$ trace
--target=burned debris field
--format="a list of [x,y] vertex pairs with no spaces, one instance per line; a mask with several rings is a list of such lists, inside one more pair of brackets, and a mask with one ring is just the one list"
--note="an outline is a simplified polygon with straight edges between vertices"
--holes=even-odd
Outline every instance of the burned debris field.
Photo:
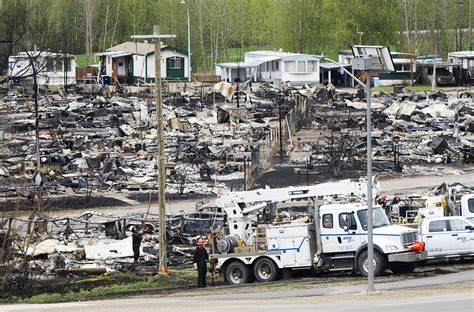
[[[43,211],[26,216],[25,211],[36,204],[33,181],[36,159],[34,124],[34,104],[30,95],[20,88],[1,89],[2,126],[1,154],[2,236],[2,284],[6,292],[37,294],[39,288],[52,282],[75,285],[91,276],[101,276],[97,285],[108,284],[106,275],[119,283],[145,283],[141,286],[158,287],[140,279],[127,280],[127,274],[150,276],[156,273],[158,248],[156,202],[156,131],[153,92],[150,88],[99,89],[85,86],[66,93],[62,90],[44,90],[39,101],[39,138],[41,166],[44,178]],[[199,87],[185,87],[164,93],[165,138],[167,199],[207,199],[194,212],[176,213],[167,217],[168,265],[177,272],[178,283],[162,282],[170,287],[188,287],[192,254],[196,241],[224,224],[226,215],[210,203],[213,197],[225,191],[270,186],[303,185],[363,175],[366,158],[365,135],[365,93],[351,90],[337,91],[331,86],[275,88],[266,84],[242,84],[232,103],[222,85],[204,84]],[[378,92],[373,99],[373,141],[374,171],[382,176],[463,174],[472,170],[474,135],[473,104],[469,92],[408,92],[388,93]],[[145,230],[140,265],[134,266],[131,245],[131,226]],[[141,213],[115,214],[101,211],[101,207],[133,206],[142,205]],[[74,213],[74,208],[91,208],[90,212]],[[55,216],[55,212],[72,209],[61,216]],[[222,277],[212,275],[219,284]]]

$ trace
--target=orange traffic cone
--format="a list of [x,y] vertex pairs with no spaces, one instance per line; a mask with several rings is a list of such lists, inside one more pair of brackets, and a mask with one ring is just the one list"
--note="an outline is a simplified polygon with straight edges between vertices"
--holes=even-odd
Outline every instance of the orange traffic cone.
[[417,252],[420,253],[424,251],[424,243],[417,240],[409,247],[412,251],[413,250]]

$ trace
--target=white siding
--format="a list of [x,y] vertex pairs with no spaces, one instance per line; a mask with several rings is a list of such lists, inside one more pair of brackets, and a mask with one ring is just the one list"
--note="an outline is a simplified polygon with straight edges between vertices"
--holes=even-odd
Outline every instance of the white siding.
[[[292,72],[288,72],[288,66],[287,62],[284,62],[284,70],[282,74],[282,81],[286,81],[302,83],[319,83],[319,62],[314,60],[313,72],[306,72],[307,68],[307,63],[305,68],[305,72],[299,72],[298,70],[301,69],[303,65],[298,65],[296,64],[290,68],[297,71]],[[305,61],[297,60],[298,63],[307,62]],[[295,61],[290,61],[293,62]]]
[[135,77],[139,77],[144,80],[145,78],[146,73],[145,62],[145,56],[141,55],[133,55],[132,59],[133,59],[134,64],[133,65],[133,76]]
[[112,76],[112,57],[110,56],[106,56],[106,75],[108,76]]

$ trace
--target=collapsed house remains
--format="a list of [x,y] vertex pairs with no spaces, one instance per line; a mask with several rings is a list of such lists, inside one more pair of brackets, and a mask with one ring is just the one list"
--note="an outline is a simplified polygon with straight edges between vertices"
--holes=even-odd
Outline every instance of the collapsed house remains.
[[[73,276],[78,275],[99,275],[106,272],[117,271],[127,272],[134,269],[132,245],[131,227],[144,231],[144,237],[141,247],[141,255],[140,270],[156,267],[158,263],[159,240],[156,234],[158,215],[146,213],[129,214],[118,216],[89,211],[76,216],[56,218],[40,213],[34,213],[29,218],[9,217],[0,220],[2,230],[0,236],[0,284],[6,290],[22,288],[27,279],[48,280],[57,275]],[[168,247],[168,261],[171,266],[191,265],[194,246],[198,239],[207,235],[210,229],[219,229],[224,221],[224,213],[216,211],[208,211],[202,208],[192,213],[168,216],[167,227]],[[28,273],[32,276],[23,276]]]
[[[442,175],[446,173],[443,168],[438,168],[432,164],[467,163],[474,161],[474,104],[468,93],[449,97],[442,93],[406,92],[389,94],[381,92],[372,101],[373,117],[372,143],[374,164],[374,170],[380,172],[403,172],[407,174],[431,174]],[[297,134],[289,163],[297,167],[294,172],[301,173],[301,166],[307,167],[303,171],[309,174],[325,174],[329,177],[347,175],[350,171],[360,174],[366,169],[366,121],[365,117],[366,105],[363,92],[356,94],[344,92],[336,92],[331,88],[318,90],[312,97],[307,99],[311,124]],[[452,168],[454,174],[463,174],[461,168]]]
[[[301,93],[288,92],[284,95],[272,87],[263,85],[254,92],[250,92],[250,84],[243,84],[238,96],[230,84],[222,83],[201,88],[195,94],[182,92],[168,94],[164,101],[164,113],[166,121],[165,141],[167,189],[167,194],[212,194],[224,189],[236,187],[251,185],[258,173],[269,168],[276,154],[282,151],[300,125],[301,117],[307,110]],[[156,115],[151,92],[145,88],[141,93],[115,94],[111,97],[108,87],[104,87],[100,95],[81,92],[68,94],[58,93],[41,94],[39,104],[39,138],[41,169],[45,178],[46,196],[63,196],[82,194],[119,192],[129,194],[136,192],[149,192],[156,188]],[[0,164],[0,190],[3,200],[15,198],[30,202],[34,187],[32,180],[36,169],[34,104],[31,98],[13,90],[4,90],[0,106],[4,113],[1,129],[3,138],[1,142],[2,154]]]
[[[328,173],[332,177],[365,170],[365,93],[337,92],[332,85],[311,87],[283,84],[279,89],[266,84],[240,83],[237,92],[232,84],[223,81],[217,84],[164,94],[166,174],[166,194],[215,194],[234,188],[247,189],[264,170],[271,168],[276,156],[286,166],[310,166],[314,174]],[[65,198],[77,194],[89,196],[93,193],[127,197],[155,192],[156,186],[156,114],[151,88],[118,88],[113,92],[106,86],[98,92],[90,92],[90,87],[68,94],[57,92],[41,93],[39,101],[39,137],[41,169],[45,177],[44,196]],[[29,219],[8,217],[1,220],[0,239],[4,269],[22,273],[24,264],[35,272],[74,272],[130,269],[132,250],[128,230],[132,225],[145,227],[146,236],[143,245],[144,263],[155,267],[157,263],[156,215],[106,216],[94,213],[86,213],[74,218],[53,218],[46,215],[36,215]],[[428,164],[474,161],[474,127],[472,94],[462,94],[454,98],[441,93],[379,93],[373,100],[373,138],[374,170],[443,174]],[[11,199],[27,203],[34,201],[35,145],[35,117],[33,99],[13,89],[2,89],[0,125],[0,195],[11,209]],[[168,218],[167,233],[170,243],[170,263],[180,265],[189,263],[189,244],[224,223],[224,215],[212,206],[205,206],[193,213]],[[6,285],[22,284],[16,277]],[[273,183],[290,183],[287,177]]]

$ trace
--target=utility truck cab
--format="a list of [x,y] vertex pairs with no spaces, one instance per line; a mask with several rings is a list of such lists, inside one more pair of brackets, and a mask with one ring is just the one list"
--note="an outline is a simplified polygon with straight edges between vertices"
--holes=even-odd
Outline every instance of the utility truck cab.
[[[232,284],[246,283],[254,278],[260,282],[272,281],[281,276],[282,270],[290,270],[314,268],[318,271],[355,271],[368,276],[367,227],[367,204],[363,199],[367,187],[366,180],[353,181],[344,180],[338,182],[302,187],[293,187],[277,189],[262,189],[244,192],[232,192],[219,197],[215,204],[222,207],[227,215],[227,224],[222,231],[213,234],[211,258],[224,275],[225,280]],[[377,206],[373,208],[374,218],[374,275],[380,275],[387,267],[396,273],[413,271],[418,261],[426,259],[422,243],[418,241],[418,230],[390,224],[383,208]],[[257,224],[251,213],[271,207],[276,203],[292,200],[307,200],[310,208],[306,217],[294,220]],[[376,188],[373,193],[378,194]]]
[[[348,204],[338,204],[324,205],[319,208],[320,222],[320,239],[322,251],[322,256],[325,260],[321,267],[329,269],[334,268],[354,270],[365,276],[368,274],[367,269],[368,214],[366,204],[360,203],[350,203]],[[417,262],[425,257],[423,253],[409,249],[419,238],[418,231],[407,227],[396,225],[391,225],[382,207],[376,206],[373,209],[373,220],[375,275],[381,275],[387,267],[396,273],[413,271]],[[319,262],[320,257],[316,256],[314,260]]]

